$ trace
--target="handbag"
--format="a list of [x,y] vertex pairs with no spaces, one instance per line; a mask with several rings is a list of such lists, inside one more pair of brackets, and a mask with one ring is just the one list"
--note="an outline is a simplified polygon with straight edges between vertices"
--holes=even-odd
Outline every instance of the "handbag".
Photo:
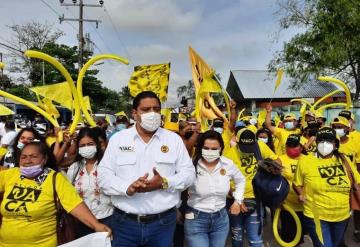
[[57,241],[58,245],[64,244],[74,240],[76,239],[76,230],[77,220],[70,214],[68,214],[62,206],[59,199],[58,195],[56,191],[56,177],[58,173],[59,172],[55,172],[53,175],[53,189],[54,201],[56,209],[56,219],[57,225],[56,223]]
[[350,199],[350,207],[353,211],[354,210],[360,211],[360,184],[356,182],[353,171],[346,159],[342,154],[341,156],[340,156],[344,164],[347,171],[347,174],[351,184]]
[[247,212],[245,213],[241,213],[245,215],[250,215],[254,213],[257,208],[257,204],[256,199],[245,199],[244,198],[243,203],[247,209]]

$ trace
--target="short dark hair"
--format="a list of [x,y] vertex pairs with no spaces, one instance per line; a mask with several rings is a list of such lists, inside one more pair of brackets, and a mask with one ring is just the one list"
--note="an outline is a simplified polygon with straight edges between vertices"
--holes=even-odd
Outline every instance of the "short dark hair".
[[133,101],[132,109],[136,110],[140,104],[140,102],[142,99],[149,98],[153,98],[157,100],[160,106],[161,106],[161,103],[159,98],[154,92],[150,91],[144,91],[138,94],[137,94]]
[[5,126],[6,129],[14,130],[15,129],[15,125],[14,121],[6,121]]

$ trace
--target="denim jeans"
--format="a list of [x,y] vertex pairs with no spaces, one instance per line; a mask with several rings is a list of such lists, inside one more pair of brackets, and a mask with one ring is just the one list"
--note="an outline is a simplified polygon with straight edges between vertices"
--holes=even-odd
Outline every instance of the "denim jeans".
[[189,207],[186,211],[187,216],[190,214],[194,216],[192,217],[185,216],[185,237],[188,247],[221,247],[225,246],[227,237],[229,233],[229,220],[226,208],[224,208],[214,213],[208,213],[199,211]]
[[261,226],[263,218],[263,207],[261,207],[261,215],[259,216],[256,209],[251,215],[241,214],[236,216],[229,214],[230,221],[230,225],[232,236],[232,247],[243,247],[244,232],[246,232],[246,236],[249,242],[249,247],[262,247],[263,245]]
[[304,216],[304,225],[312,240],[313,244],[314,247],[338,247],[342,240],[348,223],[349,219],[343,220],[345,221],[335,222],[329,222],[321,220],[320,220],[324,244],[322,244],[319,240],[316,232],[314,220],[311,218]]
[[140,246],[145,247],[167,247],[172,246],[176,222],[176,213],[175,209],[164,216],[160,217],[152,222],[146,223],[140,223],[133,219],[129,219],[125,214],[121,213],[117,210],[114,211],[112,222],[113,239],[112,243],[112,247],[136,247]]

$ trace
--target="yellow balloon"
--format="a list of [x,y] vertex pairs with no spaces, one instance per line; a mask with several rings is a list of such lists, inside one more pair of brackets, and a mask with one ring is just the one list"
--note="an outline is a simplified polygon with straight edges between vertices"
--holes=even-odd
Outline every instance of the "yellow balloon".
[[319,77],[318,79],[322,81],[326,81],[331,82],[338,85],[343,88],[346,95],[347,105],[346,104],[346,109],[349,110],[352,106],[351,94],[349,89],[347,85],[342,81],[338,79],[331,77]]
[[44,60],[48,62],[58,69],[65,78],[68,83],[71,90],[74,102],[74,105],[75,113],[73,117],[73,121],[70,127],[69,132],[70,134],[74,133],[81,116],[79,100],[74,82],[70,74],[60,62],[54,58],[44,53],[36,51],[31,50],[27,50],[24,55],[32,58],[36,58]]
[[300,102],[305,104],[310,107],[313,105],[307,100],[303,99],[293,99],[289,101],[292,102]]
[[348,105],[345,103],[330,103],[332,104],[327,104],[322,106],[317,109],[317,111],[322,112],[326,109],[329,108],[338,106],[345,107]]
[[331,92],[321,98],[316,102],[312,105],[312,109],[315,109],[317,105],[318,105],[324,101],[326,99],[338,93],[342,92],[342,90],[335,90]]
[[286,242],[282,240],[279,234],[278,229],[278,222],[280,214],[281,209],[280,207],[276,209],[274,216],[273,223],[273,232],[275,240],[277,241],[280,246],[285,247],[293,247],[297,245],[300,240],[301,236],[302,228],[300,220],[298,216],[294,210],[288,206],[284,204],[283,206],[282,204],[283,209],[284,209],[289,212],[294,219],[296,224],[296,234],[294,240],[290,242]]
[[[8,98],[14,101],[24,105],[37,112],[46,118],[53,126],[58,127],[59,127],[59,125],[56,119],[55,119],[45,111],[33,103],[21,98],[6,92],[0,90],[0,96],[2,96],[6,98]],[[58,137],[60,142],[61,140],[62,142],[63,137],[61,132]]]
[[80,106],[87,122],[93,127],[97,126],[95,122],[88,112],[85,103],[82,99],[83,99],[83,94],[82,87],[83,79],[88,68],[96,62],[100,60],[108,59],[112,59],[120,62],[125,64],[129,64],[128,60],[118,56],[110,54],[101,54],[103,55],[98,55],[91,58],[80,70],[77,82],[77,94],[79,98]]

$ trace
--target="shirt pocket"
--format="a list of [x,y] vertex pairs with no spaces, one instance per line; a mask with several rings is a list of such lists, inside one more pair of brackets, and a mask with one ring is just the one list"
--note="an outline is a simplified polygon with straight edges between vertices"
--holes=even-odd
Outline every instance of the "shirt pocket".
[[156,157],[155,158],[156,164],[156,168],[160,175],[165,177],[174,175],[176,170],[175,168],[176,164],[176,156],[173,157],[168,155],[167,156],[159,155]]
[[136,156],[134,155],[124,155],[122,156],[117,158],[116,162],[116,166],[115,175],[120,178],[126,180],[126,181],[132,179],[136,176],[137,172],[137,167],[135,166],[136,162]]

